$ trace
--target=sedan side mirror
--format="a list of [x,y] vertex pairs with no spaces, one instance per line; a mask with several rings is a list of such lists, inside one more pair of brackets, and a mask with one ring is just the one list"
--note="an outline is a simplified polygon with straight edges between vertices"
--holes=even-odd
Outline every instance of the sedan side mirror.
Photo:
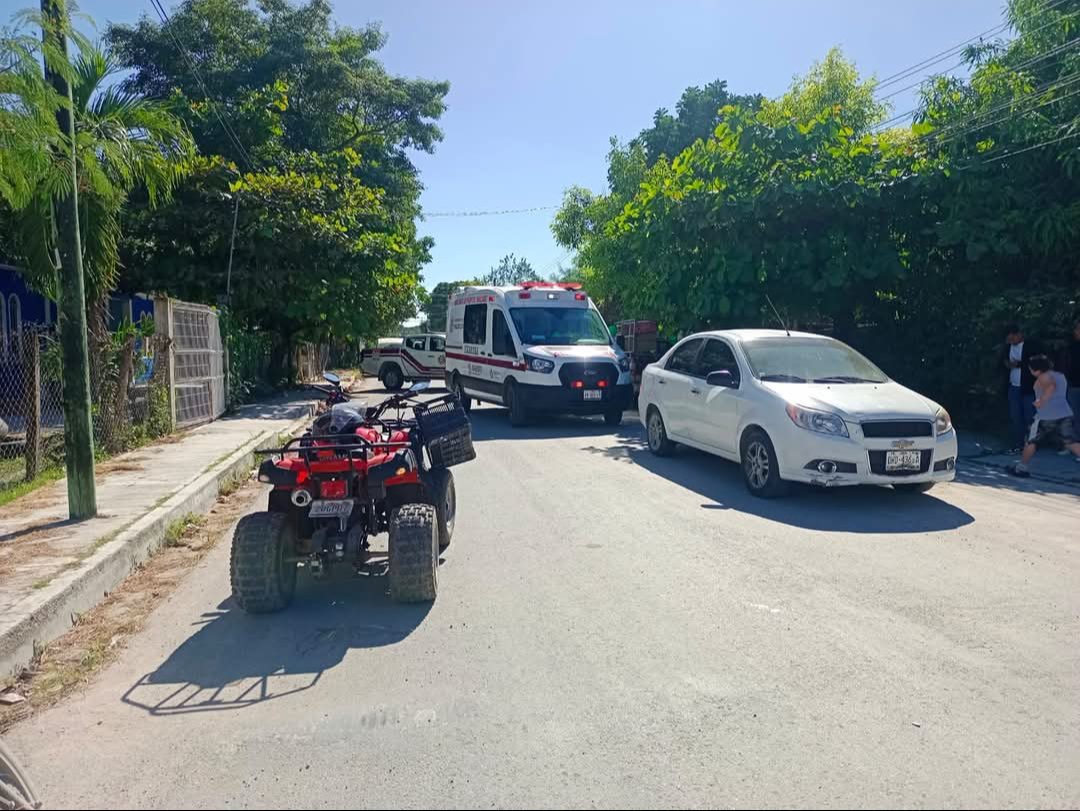
[[707,376],[706,383],[711,386],[720,386],[734,389],[739,387],[739,379],[733,375],[729,369],[710,372]]

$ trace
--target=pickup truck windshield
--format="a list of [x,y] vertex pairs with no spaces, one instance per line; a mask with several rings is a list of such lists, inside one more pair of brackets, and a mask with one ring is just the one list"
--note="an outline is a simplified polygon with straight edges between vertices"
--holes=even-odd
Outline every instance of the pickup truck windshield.
[[610,345],[610,336],[602,320],[596,311],[590,308],[548,307],[522,307],[510,309],[510,313],[519,337],[523,343],[530,345],[550,345],[563,346],[586,345]]

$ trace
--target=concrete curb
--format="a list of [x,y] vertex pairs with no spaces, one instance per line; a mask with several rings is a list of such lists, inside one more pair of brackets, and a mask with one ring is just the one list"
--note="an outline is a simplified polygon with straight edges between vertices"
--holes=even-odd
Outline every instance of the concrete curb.
[[107,540],[75,568],[57,576],[27,602],[30,610],[0,632],[0,675],[13,675],[31,662],[39,649],[66,633],[82,613],[94,607],[130,574],[136,566],[152,555],[163,543],[167,528],[190,513],[205,514],[216,502],[223,482],[247,472],[254,462],[256,449],[276,446],[276,438],[283,433],[294,434],[306,425],[314,410],[313,404],[296,406],[303,414],[283,429],[264,431],[171,495],[166,501],[150,510]]

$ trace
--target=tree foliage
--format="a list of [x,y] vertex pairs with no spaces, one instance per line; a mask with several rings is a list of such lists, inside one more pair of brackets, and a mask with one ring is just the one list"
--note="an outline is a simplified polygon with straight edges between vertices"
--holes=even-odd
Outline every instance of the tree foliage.
[[[331,4],[323,0],[294,5],[282,0],[184,0],[163,26],[144,16],[136,26],[111,25],[107,37],[132,72],[123,86],[129,91],[171,101],[190,127],[203,158],[172,206],[157,212],[136,208],[123,283],[126,288],[160,290],[205,301],[229,300],[236,321],[274,334],[279,340],[372,337],[414,315],[421,300],[421,269],[430,257],[431,240],[416,233],[421,185],[408,150],[432,151],[442,135],[436,123],[444,108],[447,83],[391,76],[376,57],[387,38],[375,24],[359,29],[334,25]],[[237,231],[230,283],[228,269],[234,212]],[[177,48],[177,41],[188,49],[197,74]]]
[[[654,116],[654,126],[626,145],[613,144],[608,156],[608,187],[602,194],[571,187],[551,227],[558,243],[577,251],[578,270],[608,316],[659,319],[670,331],[775,323],[764,302],[768,295],[794,323],[831,331],[869,351],[889,372],[961,409],[994,399],[996,347],[1002,319],[1031,320],[1029,332],[1065,331],[1080,285],[1080,98],[1070,94],[1069,83],[1080,68],[1080,51],[1070,47],[1080,19],[1080,0],[1046,6],[1039,0],[1011,0],[1008,11],[1016,37],[967,50],[969,78],[939,77],[925,83],[916,120],[906,126],[881,130],[888,111],[867,81],[834,49],[778,100],[730,100],[709,119],[708,131],[664,140],[674,127],[664,110]],[[649,148],[650,140],[681,147]]]
[[507,254],[495,265],[480,279],[480,283],[489,286],[507,286],[519,284],[525,281],[540,281],[539,276],[525,257],[519,258],[512,254]]

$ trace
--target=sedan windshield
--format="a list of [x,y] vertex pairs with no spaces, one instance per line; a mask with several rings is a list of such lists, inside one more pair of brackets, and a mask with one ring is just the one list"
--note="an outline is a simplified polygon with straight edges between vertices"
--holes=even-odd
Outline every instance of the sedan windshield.
[[610,345],[610,336],[599,314],[590,308],[543,307],[511,308],[510,313],[519,337],[523,343],[531,345]]
[[796,338],[783,337],[752,340],[742,344],[748,360],[755,375],[762,381],[773,382],[846,384],[853,383],[885,383],[888,377],[865,357],[843,343],[832,339]]

